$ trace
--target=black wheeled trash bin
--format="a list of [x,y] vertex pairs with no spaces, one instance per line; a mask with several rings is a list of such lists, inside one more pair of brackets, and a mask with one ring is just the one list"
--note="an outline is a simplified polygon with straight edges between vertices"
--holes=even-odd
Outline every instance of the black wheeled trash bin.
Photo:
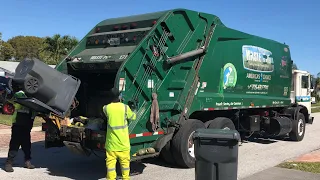
[[193,136],[195,148],[195,156],[196,160],[195,171],[195,180],[237,180],[238,158],[238,144],[240,137],[238,131],[234,130],[210,129],[198,129]]
[[80,80],[67,74],[62,73],[53,68],[41,61],[37,59],[32,59],[26,58],[18,64],[12,81],[14,85],[25,92],[28,98],[19,98],[17,102],[38,112],[47,113],[52,112],[62,117],[66,115],[70,108],[72,104],[81,82]]

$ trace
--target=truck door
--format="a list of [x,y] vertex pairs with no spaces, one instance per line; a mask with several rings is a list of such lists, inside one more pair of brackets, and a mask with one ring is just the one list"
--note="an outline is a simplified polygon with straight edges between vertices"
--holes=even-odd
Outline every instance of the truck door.
[[311,92],[310,83],[311,85],[310,78],[310,74],[303,73],[299,73],[297,78],[299,82],[296,83],[296,101],[297,103],[302,105],[306,107],[307,108],[309,113],[311,113]]

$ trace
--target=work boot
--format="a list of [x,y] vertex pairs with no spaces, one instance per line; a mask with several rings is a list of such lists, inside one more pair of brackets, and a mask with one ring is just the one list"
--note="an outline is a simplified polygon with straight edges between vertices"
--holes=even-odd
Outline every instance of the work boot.
[[33,166],[29,160],[25,162],[25,168],[32,169],[36,168],[35,167],[34,164]]
[[4,170],[7,172],[13,172],[14,171],[12,165],[13,164],[11,160],[7,160],[5,164]]

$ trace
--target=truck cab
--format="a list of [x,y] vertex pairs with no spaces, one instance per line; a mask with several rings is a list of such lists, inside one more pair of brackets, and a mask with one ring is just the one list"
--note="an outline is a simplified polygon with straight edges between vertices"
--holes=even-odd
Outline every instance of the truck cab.
[[313,91],[312,79],[311,75],[308,71],[298,70],[293,70],[292,72],[292,76],[291,95],[291,103],[306,107],[306,108],[308,111],[309,116],[309,120],[312,119],[310,115],[311,115],[311,94]]

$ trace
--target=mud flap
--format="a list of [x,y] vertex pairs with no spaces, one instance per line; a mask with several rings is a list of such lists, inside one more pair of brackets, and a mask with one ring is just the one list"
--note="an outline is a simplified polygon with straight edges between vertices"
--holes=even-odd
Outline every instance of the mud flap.
[[72,152],[79,155],[89,156],[91,153],[90,151],[82,147],[82,145],[80,143],[67,141],[63,141],[63,142],[68,149]]
[[172,139],[174,133],[170,133],[166,135],[164,135],[159,138],[158,139],[155,143],[153,147],[157,152],[160,152],[165,145]]
[[313,124],[314,118],[315,117],[311,117],[309,114],[309,119],[308,124]]

